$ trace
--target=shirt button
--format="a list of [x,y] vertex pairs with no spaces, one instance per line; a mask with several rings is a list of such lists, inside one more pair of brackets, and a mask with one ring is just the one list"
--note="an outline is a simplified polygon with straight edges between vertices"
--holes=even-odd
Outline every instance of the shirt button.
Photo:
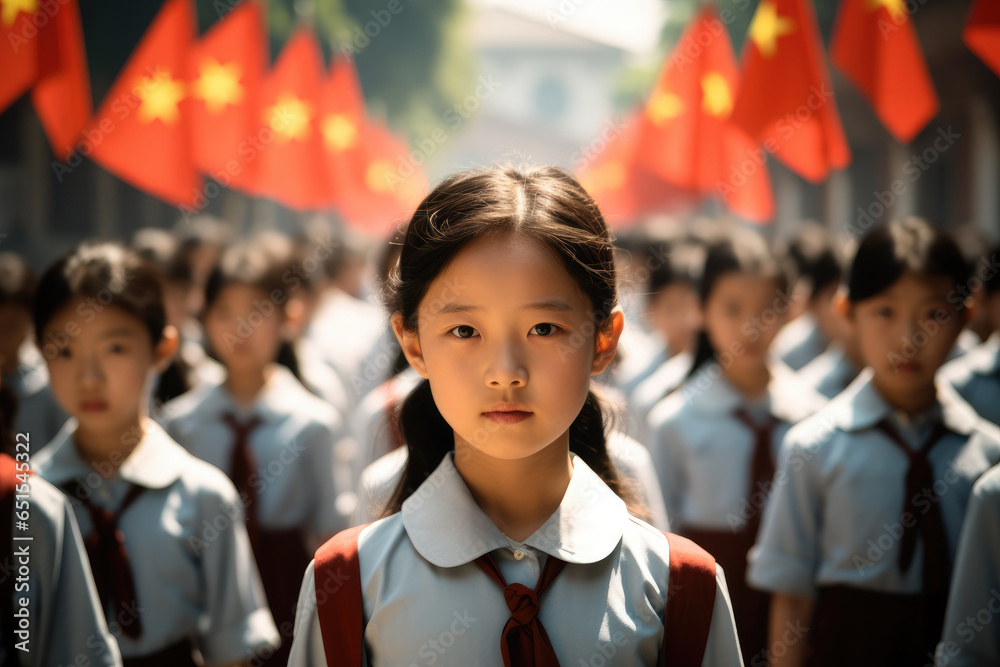
[[513,554],[514,558],[519,561],[523,559],[525,555],[523,551],[519,550],[515,550]]

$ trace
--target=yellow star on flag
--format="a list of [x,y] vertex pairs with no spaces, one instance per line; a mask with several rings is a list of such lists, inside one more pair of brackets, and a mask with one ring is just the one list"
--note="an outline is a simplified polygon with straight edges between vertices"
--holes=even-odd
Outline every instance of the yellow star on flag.
[[178,104],[186,95],[183,82],[172,78],[169,71],[157,68],[157,77],[144,77],[135,89],[141,103],[138,109],[138,119],[147,123],[157,119],[170,126],[178,122],[179,114]]
[[393,170],[391,163],[386,160],[376,160],[369,164],[366,170],[364,179],[366,185],[371,191],[379,193],[385,193],[392,190]]
[[777,38],[795,32],[796,26],[794,19],[778,15],[776,6],[772,0],[766,0],[759,5],[749,30],[750,37],[765,58],[772,58],[777,53]]
[[227,105],[237,106],[245,99],[245,89],[240,83],[241,71],[238,63],[233,62],[224,65],[211,58],[204,61],[199,68],[199,77],[193,86],[194,95],[204,101],[209,112],[213,114],[221,113]]
[[2,13],[0,17],[5,28],[13,25],[18,15],[22,11],[31,14],[38,10],[38,4],[37,0],[2,0]]
[[894,22],[899,23],[903,21],[908,15],[905,4],[905,0],[867,0],[866,4],[868,11],[877,11],[880,7],[885,7]]
[[672,93],[665,91],[661,91],[656,93],[648,103],[646,111],[653,123],[658,126],[678,116],[683,112],[684,106],[680,97]]
[[304,140],[309,136],[310,122],[313,113],[310,105],[292,94],[285,93],[280,96],[277,101],[265,114],[265,120],[282,142],[286,142],[290,140]]
[[733,107],[733,100],[731,91],[725,78],[720,72],[709,72],[702,77],[701,85],[703,94],[702,107],[705,113],[716,117],[725,118],[729,116]]
[[355,143],[357,136],[357,128],[354,122],[344,114],[331,114],[324,117],[321,124],[321,130],[324,138],[324,142],[328,149],[339,152],[348,149]]

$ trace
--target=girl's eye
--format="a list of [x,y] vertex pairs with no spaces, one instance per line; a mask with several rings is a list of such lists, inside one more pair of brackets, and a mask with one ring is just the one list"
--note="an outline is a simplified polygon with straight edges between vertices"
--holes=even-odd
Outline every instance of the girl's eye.
[[116,354],[123,353],[126,349],[121,345],[116,343],[112,343],[108,348],[111,353]]
[[928,313],[928,319],[934,320],[938,322],[942,322],[946,321],[947,317],[947,313],[942,309],[934,309]]
[[477,334],[476,330],[472,327],[467,325],[460,325],[450,330],[452,334],[459,338],[466,339],[471,338]]
[[541,336],[549,336],[556,332],[559,328],[558,326],[550,323],[540,323],[531,328],[531,333]]
[[70,358],[70,351],[68,347],[62,347],[57,349],[56,356],[60,358]]
[[876,314],[880,317],[884,317],[887,318],[892,316],[893,312],[891,308],[892,307],[884,306],[879,308]]

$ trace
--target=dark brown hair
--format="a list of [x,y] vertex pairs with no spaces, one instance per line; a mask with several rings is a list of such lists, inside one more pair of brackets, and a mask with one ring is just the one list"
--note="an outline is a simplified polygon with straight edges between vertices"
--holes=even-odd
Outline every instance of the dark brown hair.
[[[536,242],[552,252],[591,300],[597,330],[608,331],[611,313],[617,303],[612,237],[594,200],[568,172],[554,167],[497,167],[455,174],[441,183],[420,203],[406,227],[399,262],[385,285],[384,296],[389,313],[402,315],[405,327],[415,331],[418,306],[432,282],[467,243],[479,238],[503,238],[516,235]],[[428,380],[424,380],[398,407],[398,424],[408,449],[407,465],[384,514],[398,512],[404,502],[433,471],[454,446],[454,432],[435,405]],[[609,459],[605,434],[605,410],[594,390],[589,391],[580,413],[570,427],[570,448],[637,512],[641,510]]]

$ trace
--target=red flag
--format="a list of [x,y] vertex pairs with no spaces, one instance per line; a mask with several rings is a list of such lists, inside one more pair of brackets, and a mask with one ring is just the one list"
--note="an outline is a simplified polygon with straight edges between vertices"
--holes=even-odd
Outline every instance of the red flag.
[[51,18],[52,42],[57,52],[55,69],[42,75],[32,90],[32,98],[34,106],[56,156],[59,160],[66,160],[73,151],[75,142],[89,121],[93,112],[89,77],[82,29],[77,0],[65,0],[65,4],[56,5],[55,15]]
[[871,103],[880,120],[900,143],[908,143],[938,113],[939,103],[929,72],[904,0],[842,0],[836,22],[831,50],[831,60]]
[[195,26],[190,0],[167,0],[102,103],[87,132],[93,143],[92,159],[131,184],[167,202],[180,206],[190,205],[199,195],[200,181],[190,156],[188,88],[184,80],[185,60],[194,40]]
[[972,51],[1000,77],[1000,0],[977,0],[970,13],[963,31],[963,40],[968,47]]
[[850,162],[850,154],[823,59],[816,18],[808,0],[762,0],[756,10],[744,45],[742,75],[733,113],[733,120],[764,146],[766,150],[807,180],[817,183],[824,180],[831,168],[843,168]]
[[642,137],[638,145],[638,160],[651,172],[698,195],[714,192],[737,214],[752,220],[765,221],[772,217],[774,206],[772,188],[764,159],[754,159],[758,144],[730,120],[734,101],[738,88],[737,65],[726,28],[714,9],[706,6],[684,32],[674,52],[665,64],[642,116]]
[[[52,17],[40,10],[38,0],[4,0],[0,5],[0,33],[3,37],[0,55],[0,112],[6,109],[32,86],[41,74],[53,68],[56,64],[51,47],[51,31],[47,27]],[[47,62],[42,62],[46,55],[50,56]]]
[[260,148],[250,158],[256,162],[254,173],[255,191],[296,210],[312,210],[324,208],[330,203],[331,193],[322,152],[319,127],[319,91],[322,74],[321,54],[315,36],[308,28],[302,27],[295,31],[284,48],[273,70],[263,81],[260,100],[262,105],[257,119],[264,124],[255,133],[260,139]]
[[409,216],[425,193],[427,182],[423,167],[408,159],[409,150],[405,140],[398,138],[385,126],[366,119],[362,92],[353,61],[338,56],[333,61],[321,91],[321,128],[324,152],[335,204],[349,223],[366,232],[382,235],[396,222]]
[[253,0],[245,0],[206,33],[195,46],[188,58],[190,82],[193,161],[198,169],[226,185],[252,191],[253,154],[253,132],[259,128],[259,103],[260,87],[267,60],[265,31],[260,4]]
[[618,229],[634,225],[642,215],[657,213],[679,213],[688,211],[693,207],[694,199],[689,191],[667,182],[645,169],[637,160],[637,153],[642,137],[642,119],[636,116],[615,127],[613,135],[599,152],[592,156],[587,156],[587,162],[577,169],[580,182],[599,205],[609,226]]

